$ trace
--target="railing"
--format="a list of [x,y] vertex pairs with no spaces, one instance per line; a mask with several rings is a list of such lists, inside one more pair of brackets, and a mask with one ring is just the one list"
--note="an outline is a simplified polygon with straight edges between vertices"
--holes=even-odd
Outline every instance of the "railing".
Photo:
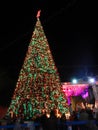
[[[67,122],[63,123],[65,125],[67,125],[67,127],[74,125],[84,125],[90,122],[88,121],[65,121]],[[13,128],[17,127],[16,124],[12,124],[14,125],[2,125],[1,124],[0,129],[6,130],[5,129]],[[29,128],[30,127],[29,122],[28,123],[20,124],[19,125],[20,128]],[[36,123],[32,122],[31,125],[32,126],[37,127],[35,126],[40,126],[40,123]],[[95,121],[94,119],[93,123],[98,124],[98,121]],[[61,124],[59,121],[58,126],[61,125],[62,125],[62,122]]]
[[[16,128],[14,127],[19,128],[29,128],[30,126],[31,125],[27,125],[30,123],[27,123],[23,124],[19,124],[7,125],[2,125],[1,124],[0,129],[4,128],[3,129]],[[40,126],[40,124],[38,123],[34,123],[32,122],[31,126],[37,127],[35,126]]]

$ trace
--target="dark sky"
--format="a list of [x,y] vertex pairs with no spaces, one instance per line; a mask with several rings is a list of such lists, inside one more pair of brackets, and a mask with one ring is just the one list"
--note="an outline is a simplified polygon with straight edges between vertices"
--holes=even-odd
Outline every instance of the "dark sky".
[[97,33],[98,35],[97,28],[98,30],[97,23],[98,23],[97,16],[97,2],[86,0],[71,0],[51,1],[49,2],[45,0],[32,0],[20,2],[19,0],[15,1],[15,0],[11,2],[7,1],[0,2],[1,7],[0,10],[0,60],[1,58],[0,65],[0,78],[1,76],[0,89],[1,89],[0,94],[2,98],[2,96],[5,90],[6,90],[7,99],[11,94],[15,85],[18,75],[26,53],[26,51],[30,41],[36,21],[36,14],[39,9],[41,9],[41,15],[40,19],[49,43],[54,59],[60,75],[61,81],[70,81],[71,78],[74,77],[80,78],[86,75],[98,75],[98,70],[97,39]]

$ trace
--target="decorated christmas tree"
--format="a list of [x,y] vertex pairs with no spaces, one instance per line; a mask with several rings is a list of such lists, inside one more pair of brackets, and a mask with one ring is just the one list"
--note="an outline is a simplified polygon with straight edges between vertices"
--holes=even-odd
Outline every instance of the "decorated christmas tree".
[[66,98],[63,93],[61,86],[59,75],[57,71],[57,69],[53,60],[53,58],[50,50],[49,45],[42,26],[40,21],[39,16],[40,12],[38,12],[37,17],[37,22],[36,22],[30,43],[28,47],[28,51],[27,51],[23,65],[20,71],[19,77],[17,82],[16,86],[12,99],[11,103],[8,110],[7,114],[9,114],[12,112],[15,117],[21,117],[27,119],[31,118],[35,118],[40,115],[40,117],[43,113],[44,110],[46,113],[50,113],[50,111],[54,109],[59,111],[61,113],[65,113],[69,110],[68,109]]

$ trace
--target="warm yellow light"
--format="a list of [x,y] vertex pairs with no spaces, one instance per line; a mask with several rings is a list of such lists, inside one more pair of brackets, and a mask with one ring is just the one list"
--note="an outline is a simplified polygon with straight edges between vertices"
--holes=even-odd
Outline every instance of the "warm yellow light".
[[61,118],[61,114],[59,112],[57,115],[57,118]]
[[69,112],[65,114],[67,120],[68,120],[70,116],[70,112]]
[[46,115],[47,118],[50,118],[50,114],[48,112]]

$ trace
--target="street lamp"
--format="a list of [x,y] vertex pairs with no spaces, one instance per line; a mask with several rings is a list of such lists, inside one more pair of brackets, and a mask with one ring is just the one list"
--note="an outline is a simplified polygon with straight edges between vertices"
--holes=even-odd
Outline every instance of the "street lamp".
[[77,82],[76,78],[75,80],[74,78],[72,81],[73,84],[76,84]]
[[93,84],[94,82],[95,84],[95,78],[90,78],[92,77],[88,78],[88,82]]

